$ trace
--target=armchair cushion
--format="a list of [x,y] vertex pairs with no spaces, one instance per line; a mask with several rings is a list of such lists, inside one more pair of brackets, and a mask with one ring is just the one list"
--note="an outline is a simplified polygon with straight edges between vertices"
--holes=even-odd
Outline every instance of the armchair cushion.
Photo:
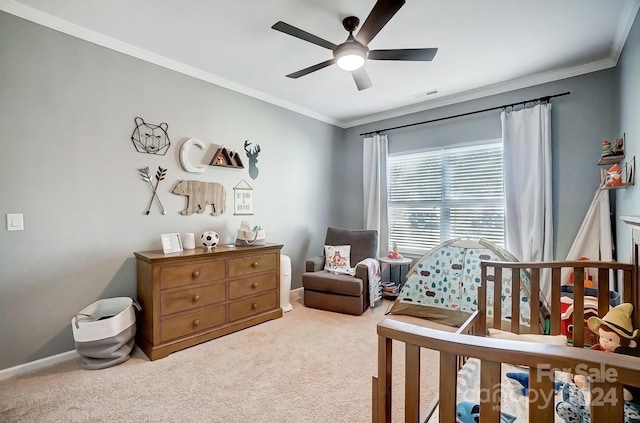
[[305,290],[320,291],[336,294],[354,296],[359,296],[363,295],[363,280],[352,276],[341,274],[336,274],[322,271],[305,274],[305,281],[304,286]]

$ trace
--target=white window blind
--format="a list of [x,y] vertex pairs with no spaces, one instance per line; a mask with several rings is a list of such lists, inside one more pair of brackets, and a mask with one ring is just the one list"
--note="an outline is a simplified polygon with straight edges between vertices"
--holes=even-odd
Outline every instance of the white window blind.
[[483,238],[499,245],[504,246],[504,200],[502,144],[499,140],[475,145],[393,155],[388,158],[388,198],[391,246],[395,242],[402,253],[422,255],[429,249],[448,239],[466,237]]

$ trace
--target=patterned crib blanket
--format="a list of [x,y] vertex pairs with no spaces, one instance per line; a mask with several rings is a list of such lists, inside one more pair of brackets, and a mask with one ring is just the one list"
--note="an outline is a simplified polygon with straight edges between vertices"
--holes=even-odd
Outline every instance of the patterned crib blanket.
[[[570,374],[557,371],[555,375],[555,392],[545,402],[554,401],[555,418],[553,423],[590,423],[589,407],[591,396],[589,390],[582,390],[572,382]],[[503,363],[501,379],[501,423],[528,422],[528,409],[529,405],[528,396],[528,369]],[[477,422],[479,418],[479,403],[482,397],[480,389],[480,360],[471,358],[465,364],[458,374],[457,401],[457,423]],[[625,401],[624,407],[625,423],[640,423],[640,405],[636,403]],[[428,423],[437,423],[437,415],[433,415]]]

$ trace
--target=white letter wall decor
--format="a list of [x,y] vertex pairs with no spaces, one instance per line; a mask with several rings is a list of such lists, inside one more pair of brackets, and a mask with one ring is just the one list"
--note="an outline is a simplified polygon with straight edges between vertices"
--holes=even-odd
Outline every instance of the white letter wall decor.
[[204,150],[205,148],[205,143],[199,139],[191,138],[185,141],[182,145],[179,152],[179,158],[182,166],[185,171],[192,173],[201,173],[205,171],[205,167],[196,167],[191,165],[188,159],[189,151],[192,145],[196,145],[199,149]]

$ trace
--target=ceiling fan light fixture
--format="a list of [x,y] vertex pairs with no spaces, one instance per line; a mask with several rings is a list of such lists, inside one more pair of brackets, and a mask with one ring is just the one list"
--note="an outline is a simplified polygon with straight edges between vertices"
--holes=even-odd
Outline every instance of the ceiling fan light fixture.
[[366,60],[368,51],[366,47],[355,41],[351,37],[344,43],[337,47],[334,51],[334,57],[339,68],[340,68],[346,71],[354,71],[361,68],[364,64]]
[[353,51],[346,52],[338,57],[337,62],[338,67],[346,71],[352,71],[356,70],[360,68],[364,65],[365,61],[365,54],[361,51],[355,50]]

